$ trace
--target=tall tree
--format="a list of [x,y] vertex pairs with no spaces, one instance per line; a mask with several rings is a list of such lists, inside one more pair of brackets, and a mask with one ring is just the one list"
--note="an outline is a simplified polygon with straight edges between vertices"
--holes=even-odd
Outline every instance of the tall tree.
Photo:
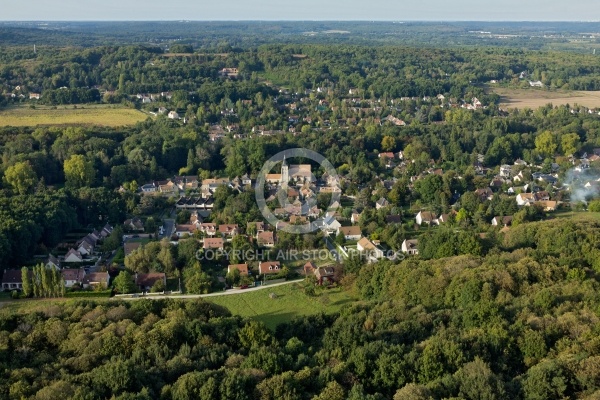
[[23,292],[27,298],[28,297],[32,294],[32,285],[31,281],[30,272],[28,268],[26,267],[21,268],[22,274],[22,284]]
[[36,185],[38,178],[29,161],[19,162],[7,168],[4,175],[4,179],[13,189],[17,194],[24,195],[30,193]]
[[64,172],[67,186],[73,188],[78,188],[86,186],[90,186],[93,182],[95,177],[95,171],[92,163],[86,160],[84,156],[76,154],[67,160],[64,161]]

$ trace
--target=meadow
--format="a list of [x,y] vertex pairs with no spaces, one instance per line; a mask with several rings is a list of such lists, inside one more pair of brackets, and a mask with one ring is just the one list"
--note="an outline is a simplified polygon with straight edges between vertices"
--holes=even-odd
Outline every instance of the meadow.
[[78,106],[59,106],[55,108],[44,106],[37,106],[34,108],[23,106],[11,107],[0,111],[0,126],[12,126],[16,127],[29,126],[63,126],[76,125],[103,126],[114,127],[132,125],[144,120],[149,117],[141,111],[120,106],[92,105]]
[[[275,329],[278,324],[289,322],[296,317],[312,315],[323,313],[330,314],[338,312],[344,307],[354,302],[357,298],[350,292],[340,288],[324,289],[317,289],[317,294],[313,296],[307,295],[303,289],[304,285],[300,283],[277,286],[271,289],[259,290],[237,295],[211,297],[204,300],[227,308],[232,314],[254,319],[263,322],[269,329]],[[275,298],[270,297],[271,293],[275,294]]]

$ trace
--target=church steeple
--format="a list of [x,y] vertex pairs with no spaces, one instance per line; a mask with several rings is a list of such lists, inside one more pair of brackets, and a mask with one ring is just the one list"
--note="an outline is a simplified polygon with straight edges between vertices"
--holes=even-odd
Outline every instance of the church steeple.
[[289,168],[284,155],[284,157],[282,162],[281,173],[281,185],[285,187],[287,187],[287,185],[289,181]]

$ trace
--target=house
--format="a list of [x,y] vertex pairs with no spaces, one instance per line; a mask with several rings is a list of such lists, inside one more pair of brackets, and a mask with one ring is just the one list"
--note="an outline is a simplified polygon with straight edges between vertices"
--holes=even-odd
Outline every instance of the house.
[[32,99],[39,100],[41,96],[40,93],[30,93],[29,95],[29,99]]
[[534,195],[531,193],[521,193],[516,196],[516,201],[519,206],[528,206],[534,203]]
[[555,211],[557,207],[558,203],[557,201],[535,201],[534,204],[536,206],[542,207],[546,212],[551,211]]
[[358,224],[360,220],[360,214],[358,213],[352,213],[351,218],[351,223],[354,224]]
[[305,276],[309,276],[313,275],[317,268],[317,267],[313,262],[309,261],[303,267],[304,272]]
[[241,276],[248,276],[248,264],[243,263],[245,264],[235,264],[229,265],[227,270],[228,274],[231,274],[234,270],[238,270],[239,271]]
[[387,215],[385,218],[386,223],[389,224],[398,224],[402,223],[402,216],[400,215]]
[[324,283],[329,282],[333,282],[334,280],[335,272],[335,268],[331,266],[328,266],[324,267],[318,267],[314,272],[314,274],[317,279],[318,284],[321,285]]
[[125,256],[127,256],[134,252],[136,250],[142,247],[142,243],[140,242],[125,242],[124,245],[124,252]]
[[544,87],[544,85],[541,81],[537,80],[539,81],[529,81],[529,85],[532,87]]
[[47,268],[53,268],[57,270],[61,269],[60,268],[60,261],[56,257],[51,254],[50,254],[45,264]]
[[169,119],[173,119],[175,120],[180,119],[180,118],[179,114],[175,111],[171,111],[168,113],[168,117]]
[[411,239],[413,240],[405,239],[402,244],[401,251],[406,254],[413,255],[417,255],[419,254],[418,247],[418,239]]
[[201,231],[204,235],[211,236],[215,236],[217,231],[216,224],[212,223],[201,223],[199,227],[200,233]]
[[388,207],[390,204],[386,199],[382,197],[376,203],[376,209],[380,209],[386,207]]
[[259,264],[259,274],[263,275],[270,274],[278,274],[281,270],[281,266],[279,261],[261,261]]
[[500,173],[499,175],[504,178],[510,178],[510,177],[512,173],[512,166],[506,164],[500,166]]
[[86,256],[91,255],[94,249],[94,246],[89,242],[85,240],[83,240],[80,244],[77,250],[82,256]]
[[492,219],[491,224],[494,226],[507,226],[511,225],[513,218],[512,216],[506,216],[502,217],[498,216]]
[[333,215],[328,214],[324,219],[322,223],[322,229],[328,233],[338,232],[337,231],[341,226],[341,224],[337,221]]
[[434,212],[424,211],[420,211],[416,216],[416,223],[419,225],[425,224],[430,225],[433,223],[436,223],[436,219],[435,214],[432,213]]
[[258,234],[257,235],[257,242],[259,246],[268,247],[273,247],[275,244],[274,233],[270,231],[264,231]]
[[163,287],[166,287],[166,273],[149,273],[145,274],[141,273],[136,273],[135,278],[135,285],[142,291],[147,291],[151,289],[158,281],[163,281]]
[[64,260],[65,262],[70,263],[78,263],[83,262],[83,258],[81,254],[78,250],[72,249],[70,249],[66,254]]
[[248,222],[247,225],[246,232],[248,233],[253,231],[253,235],[258,235],[266,230],[266,226],[265,222],[261,221],[258,221],[254,222]]
[[224,246],[224,240],[221,238],[205,238],[203,244],[203,248],[206,250],[210,249],[213,250],[223,250]]
[[536,202],[545,201],[549,201],[550,199],[549,193],[546,191],[540,191],[534,193],[534,201]]
[[106,288],[107,289],[110,277],[107,272],[96,272],[90,273],[85,275],[83,279],[82,284],[83,288],[97,287]]
[[188,236],[192,236],[197,230],[197,226],[193,224],[177,224],[175,228],[175,235],[180,238],[183,237]]
[[[5,269],[2,280],[2,288],[4,291],[15,290],[22,290],[22,273],[21,269],[17,269],[9,270]],[[31,270],[29,270],[30,277],[33,275]]]
[[476,196],[478,197],[481,202],[483,202],[487,200],[492,200],[493,198],[493,194],[492,190],[488,187],[481,189],[477,189],[475,192]]
[[105,238],[109,236],[113,231],[113,227],[108,224],[106,224],[100,232],[100,236],[103,238]]
[[216,179],[205,179],[202,181],[201,190],[204,191],[209,191],[213,192],[215,190],[220,186],[229,185],[230,183],[229,179],[225,178],[218,178]]
[[439,225],[443,223],[447,223],[449,220],[451,214],[442,214],[438,217],[437,222],[438,226]]
[[382,250],[378,248],[375,244],[365,237],[363,237],[358,241],[357,246],[358,251],[362,253],[366,253],[367,257],[370,261],[373,261],[380,258],[383,258],[384,255]]
[[347,227],[341,227],[337,229],[337,234],[338,236],[341,232],[344,236],[345,240],[358,240],[360,239],[362,235],[361,230],[359,226],[351,226]]
[[75,268],[66,268],[61,271],[61,275],[65,283],[65,288],[70,288],[77,284],[81,286],[83,284],[83,280],[85,276],[85,270],[82,268],[73,269]]
[[142,192],[145,193],[152,193],[157,191],[157,188],[155,184],[154,183],[150,183],[142,186],[141,187]]
[[142,232],[144,231],[144,225],[140,218],[136,217],[131,219],[127,219],[123,224],[123,228],[127,231]]
[[219,224],[218,232],[225,237],[231,237],[231,238],[235,236],[239,233],[239,228],[237,224],[221,224],[220,226]]
[[382,152],[384,153],[379,153],[378,156],[379,158],[394,159],[395,157],[394,153],[392,152]]

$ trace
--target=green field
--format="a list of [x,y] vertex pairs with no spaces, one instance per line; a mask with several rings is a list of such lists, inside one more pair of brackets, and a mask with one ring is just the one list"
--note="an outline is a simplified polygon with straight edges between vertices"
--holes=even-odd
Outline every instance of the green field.
[[[271,329],[282,323],[289,322],[295,317],[312,315],[324,312],[328,314],[338,312],[345,306],[350,304],[356,300],[352,293],[339,288],[324,290],[321,294],[314,297],[307,296],[303,290],[303,282],[295,284],[277,286],[270,289],[259,290],[238,295],[228,295],[208,298],[204,300],[226,307],[232,314],[255,319],[262,322]],[[273,299],[269,298],[270,293],[274,293],[278,296]]]
[[92,105],[85,105],[83,106],[58,106],[55,110],[51,107],[41,106],[36,106],[36,108],[23,107],[12,107],[0,111],[0,126],[49,126],[82,125],[105,126],[113,127],[131,125],[145,120],[148,116],[141,111],[120,106]]

